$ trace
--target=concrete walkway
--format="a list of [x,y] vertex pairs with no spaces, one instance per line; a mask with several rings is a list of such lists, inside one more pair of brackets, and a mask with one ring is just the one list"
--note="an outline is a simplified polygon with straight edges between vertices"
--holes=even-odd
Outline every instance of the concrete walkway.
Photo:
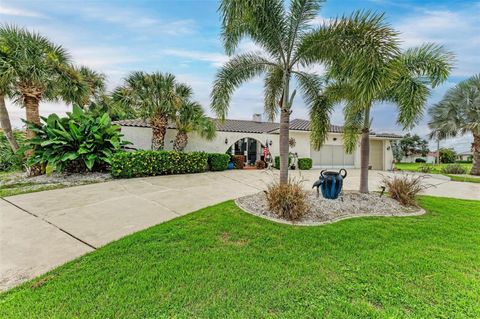
[[[41,274],[57,266],[124,236],[157,224],[214,204],[257,192],[263,189],[279,175],[277,171],[271,172],[248,170],[238,171],[231,171],[184,175],[174,175],[113,181],[109,182],[7,197],[0,200],[0,290],[8,288]],[[480,200],[480,184],[452,182],[439,175],[425,181],[437,186],[426,191],[430,195]],[[355,190],[359,186],[359,170],[350,170],[345,183],[345,190]],[[320,170],[302,171],[301,176],[305,181],[305,188],[309,188],[318,177]],[[377,190],[382,176],[390,173],[372,171],[370,175],[370,190]],[[298,171],[290,173],[292,177],[300,178]]]

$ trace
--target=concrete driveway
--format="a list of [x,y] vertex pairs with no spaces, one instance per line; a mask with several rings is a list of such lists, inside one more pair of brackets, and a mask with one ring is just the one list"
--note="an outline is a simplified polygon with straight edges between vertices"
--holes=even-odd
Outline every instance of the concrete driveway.
[[[55,267],[115,240],[129,234],[211,205],[261,191],[278,175],[277,171],[234,170],[222,172],[212,172],[197,174],[162,176],[113,181],[109,182],[7,197],[0,200],[0,290],[8,288],[39,275]],[[447,179],[436,176],[425,181],[437,186],[426,191],[430,195],[480,200],[480,184],[451,182]],[[290,175],[304,180],[306,189],[318,178],[319,170],[301,172],[295,171]],[[359,189],[359,170],[349,170],[344,189],[351,190]],[[370,176],[370,190],[377,190],[382,175],[391,173],[371,171]]]

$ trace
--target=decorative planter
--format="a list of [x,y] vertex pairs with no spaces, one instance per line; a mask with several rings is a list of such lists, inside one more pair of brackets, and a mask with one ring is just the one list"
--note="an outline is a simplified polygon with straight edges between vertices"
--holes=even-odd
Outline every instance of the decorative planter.
[[323,170],[321,171],[319,180],[313,184],[312,188],[317,187],[317,194],[320,187],[322,194],[323,198],[332,199],[337,199],[342,190],[343,186],[343,181],[347,175],[347,171],[344,169],[342,169],[338,172],[329,171]]

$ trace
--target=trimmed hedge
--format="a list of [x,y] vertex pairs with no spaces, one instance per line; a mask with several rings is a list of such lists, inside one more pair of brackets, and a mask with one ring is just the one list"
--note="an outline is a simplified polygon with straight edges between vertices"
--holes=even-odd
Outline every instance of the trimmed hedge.
[[208,161],[209,169],[212,171],[222,171],[227,169],[228,164],[230,161],[230,156],[229,154],[221,153],[209,153],[208,156]]
[[[280,156],[275,156],[274,161],[274,166],[276,169],[280,169]],[[291,156],[289,156],[288,159],[288,167],[290,167],[291,163]]]
[[312,168],[313,164],[313,162],[311,158],[299,158],[298,161],[298,168],[301,170],[308,170]]
[[203,152],[193,152],[187,153],[172,151],[149,151],[119,152],[112,157],[111,170],[112,177],[128,178],[130,177],[149,176],[174,174],[197,173],[206,171],[208,160],[208,154]]
[[422,158],[416,158],[415,161],[415,163],[426,163],[426,160]]

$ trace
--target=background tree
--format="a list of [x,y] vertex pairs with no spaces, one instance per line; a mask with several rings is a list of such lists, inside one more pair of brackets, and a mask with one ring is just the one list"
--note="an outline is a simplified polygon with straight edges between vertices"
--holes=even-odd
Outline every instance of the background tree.
[[202,137],[210,140],[215,137],[216,130],[215,123],[205,115],[205,113],[202,107],[199,103],[188,100],[185,100],[179,107],[173,115],[172,120],[175,124],[177,131],[173,147],[174,150],[179,151],[183,151],[188,142],[188,133],[195,132]]
[[428,145],[428,141],[424,139],[421,139],[419,135],[415,134],[411,136],[408,132],[399,142],[399,146],[401,150],[404,157],[407,157],[412,155],[419,154],[423,156],[427,156],[429,151]]
[[439,138],[453,137],[459,135],[463,135],[470,132],[473,136],[472,150],[473,152],[473,164],[470,174],[475,175],[480,175],[480,74],[477,74],[447,91],[447,92],[442,100],[429,109],[430,120],[429,125],[433,132],[438,134]]
[[[329,22],[316,29],[312,26],[323,1],[317,0],[291,0],[289,8],[285,8],[283,0],[222,0],[219,9],[222,16],[222,39],[227,54],[233,56],[217,73],[211,96],[211,108],[221,120],[225,119],[234,90],[247,81],[260,75],[265,75],[264,90],[265,113],[271,121],[280,113],[280,183],[288,183],[289,125],[293,102],[296,90],[290,91],[292,80],[296,81],[311,115],[311,125],[316,148],[319,148],[325,139],[329,126],[329,115],[332,107],[322,93],[322,80],[318,75],[304,71],[317,62],[334,63],[350,59],[351,45],[363,46],[365,37],[378,37],[375,17],[358,15],[358,20],[340,18]],[[240,42],[246,38],[253,40],[263,51],[237,54],[236,50]]]
[[440,148],[439,152],[440,162],[443,163],[454,163],[456,158],[456,153],[453,149],[449,148]]
[[[1,50],[0,71],[2,78],[9,78],[18,101],[26,108],[26,121],[33,123],[40,124],[39,103],[43,100],[55,101],[61,99],[68,103],[85,94],[86,87],[80,75],[70,64],[70,59],[65,49],[52,43],[46,38],[37,33],[13,26],[1,26],[0,31]],[[27,138],[31,138],[36,134],[27,128]]]
[[[397,122],[405,128],[410,128],[422,118],[423,109],[431,89],[446,80],[451,69],[452,55],[440,46],[428,44],[401,52],[397,32],[390,27],[384,20],[383,15],[375,17],[378,29],[384,32],[367,34],[362,43],[352,45],[350,50],[347,54],[353,59],[343,59],[343,53],[339,55],[340,63],[333,64],[328,70],[327,76],[331,81],[325,92],[333,102],[343,101],[347,104],[344,109],[345,120],[344,137],[344,144],[347,152],[352,152],[357,146],[359,136],[361,132],[361,167],[360,192],[368,193],[369,142],[371,121],[371,108],[378,102],[387,102],[394,103],[398,108],[398,115]],[[354,14],[351,20],[355,21],[362,18]],[[352,41],[357,41],[354,37]]]
[[[13,133],[9,116],[5,101],[5,97],[11,95],[11,86],[7,78],[6,80],[0,73],[0,125],[11,148],[14,153],[20,148],[15,138]],[[0,53],[1,55],[1,50]]]
[[182,102],[184,98],[191,95],[191,88],[183,84],[177,82],[174,75],[167,73],[164,74],[156,72],[150,74],[143,72],[132,72],[125,80],[125,84],[114,91],[113,96],[113,100],[128,109],[132,109],[142,118],[149,120],[152,128],[152,150],[164,149],[164,139],[169,119]]

